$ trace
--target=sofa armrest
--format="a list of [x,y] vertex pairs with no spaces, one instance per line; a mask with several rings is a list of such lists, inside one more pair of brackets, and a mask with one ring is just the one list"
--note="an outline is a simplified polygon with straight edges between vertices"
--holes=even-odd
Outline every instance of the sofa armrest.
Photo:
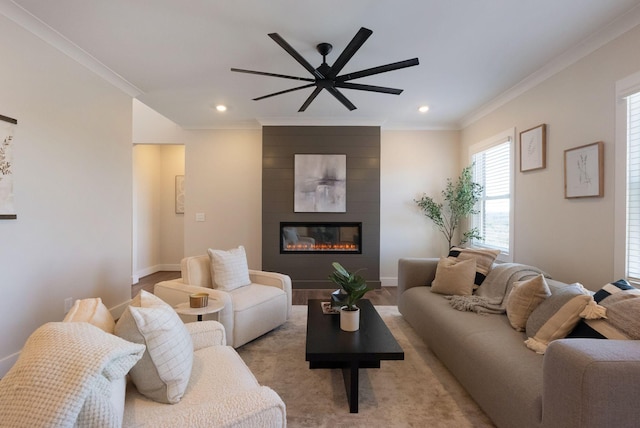
[[628,340],[578,339],[558,339],[550,344],[544,356],[543,365],[543,378],[542,407],[543,427],[579,427],[584,428],[607,427],[625,427],[636,426],[640,418],[640,408],[637,404],[640,381],[640,341]]
[[250,278],[253,283],[276,287],[282,289],[287,296],[287,320],[290,316],[292,307],[292,289],[291,278],[287,275],[279,273],[254,270],[249,269]]
[[397,293],[399,298],[403,292],[413,287],[430,285],[435,277],[436,268],[439,260],[438,258],[401,258],[398,262],[398,288]]
[[224,326],[220,323],[216,321],[203,321],[201,322],[196,322],[186,323],[185,325],[189,333],[190,333],[193,344],[194,351],[211,346],[226,346],[226,339]]

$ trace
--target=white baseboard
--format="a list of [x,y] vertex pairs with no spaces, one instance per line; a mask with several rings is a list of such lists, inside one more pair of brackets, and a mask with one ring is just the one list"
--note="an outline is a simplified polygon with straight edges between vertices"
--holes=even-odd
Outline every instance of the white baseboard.
[[380,279],[382,287],[397,287],[398,282],[397,277],[381,277]]
[[160,264],[141,269],[136,272],[132,275],[132,284],[138,283],[140,278],[149,275],[162,271],[181,271],[180,264]]

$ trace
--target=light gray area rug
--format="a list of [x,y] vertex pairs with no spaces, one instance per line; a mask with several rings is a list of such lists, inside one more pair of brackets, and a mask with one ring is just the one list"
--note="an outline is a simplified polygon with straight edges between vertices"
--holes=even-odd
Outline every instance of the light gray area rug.
[[447,370],[431,352],[398,312],[396,306],[375,306],[379,313],[405,352],[405,361],[382,361],[380,369],[360,369],[359,414],[350,414],[341,369],[310,369],[305,359],[305,345],[307,306],[294,306],[292,317],[281,327],[241,347],[237,350],[261,384],[271,387],[281,396],[286,405],[288,426],[293,428],[300,427],[494,427],[492,423]]

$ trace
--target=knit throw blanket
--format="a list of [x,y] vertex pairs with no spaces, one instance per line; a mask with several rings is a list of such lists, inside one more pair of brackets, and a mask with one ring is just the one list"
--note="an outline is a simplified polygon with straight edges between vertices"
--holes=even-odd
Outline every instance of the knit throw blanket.
[[530,277],[542,274],[547,278],[551,277],[537,268],[517,263],[503,263],[495,266],[489,273],[480,287],[476,290],[475,294],[468,296],[446,296],[450,301],[451,306],[456,309],[462,311],[470,311],[478,313],[501,314],[506,312],[506,297],[510,292],[514,282],[521,281]]
[[17,362],[0,382],[0,425],[15,427],[115,427],[121,424],[122,415],[116,415],[110,400],[110,381],[123,377],[142,356],[145,349],[144,345],[134,344],[107,333],[90,324],[81,322],[50,322],[38,328],[28,339]]

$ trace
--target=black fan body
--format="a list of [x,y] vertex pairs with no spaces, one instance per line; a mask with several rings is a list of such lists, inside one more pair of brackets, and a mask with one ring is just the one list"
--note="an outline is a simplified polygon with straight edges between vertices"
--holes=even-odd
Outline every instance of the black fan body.
[[314,77],[308,78],[234,68],[230,71],[298,80],[312,83],[254,98],[253,100],[259,100],[278,95],[315,86],[315,88],[300,108],[299,112],[304,112],[311,103],[324,88],[346,107],[350,110],[356,109],[355,105],[348,100],[337,88],[360,90],[399,95],[404,90],[400,89],[354,83],[348,82],[352,80],[377,74],[417,65],[419,64],[418,58],[401,61],[342,75],[337,75],[371,35],[373,31],[362,27],[343,51],[331,67],[326,62],[326,56],[332,49],[332,45],[328,43],[321,43],[317,45],[317,49],[324,59],[319,67],[315,68],[281,37],[276,33],[270,33],[269,36],[286,51]]

